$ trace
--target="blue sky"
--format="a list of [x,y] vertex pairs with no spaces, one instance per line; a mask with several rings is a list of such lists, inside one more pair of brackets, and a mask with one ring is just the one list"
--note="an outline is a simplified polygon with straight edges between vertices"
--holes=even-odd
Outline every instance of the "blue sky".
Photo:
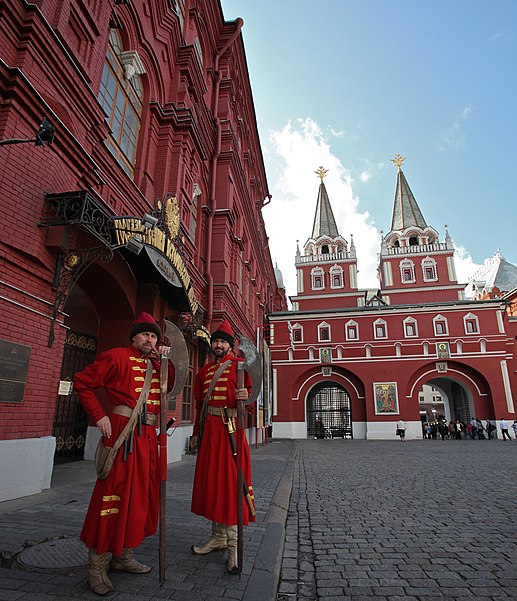
[[288,295],[296,294],[294,259],[297,238],[301,248],[311,233],[319,181],[314,172],[321,165],[330,170],[325,182],[341,234],[350,242],[351,234],[358,252],[359,288],[377,287],[375,269],[381,231],[389,231],[397,170],[390,161],[397,152],[407,158],[403,170],[427,222],[444,238],[446,223],[457,250],[456,262],[459,280],[466,282],[469,275],[499,248],[508,262],[517,263],[516,209],[517,169],[517,0],[434,0],[430,2],[410,0],[320,0],[316,3],[303,0],[221,0],[225,19],[244,18],[243,35],[272,203],[263,209],[273,259],[282,271]]

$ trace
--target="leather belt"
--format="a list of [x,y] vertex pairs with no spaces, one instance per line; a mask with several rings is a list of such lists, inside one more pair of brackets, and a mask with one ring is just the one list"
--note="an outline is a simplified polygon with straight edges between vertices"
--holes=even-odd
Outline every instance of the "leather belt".
[[[121,415],[129,418],[134,410],[128,406],[122,405],[114,405],[112,412],[114,414]],[[152,426],[156,426],[158,419],[158,415],[154,414],[148,413],[145,421],[145,425]]]
[[209,415],[214,415],[224,417],[227,415],[232,418],[237,416],[237,408],[226,407],[226,413],[224,407],[218,406],[214,406],[208,405],[207,410]]

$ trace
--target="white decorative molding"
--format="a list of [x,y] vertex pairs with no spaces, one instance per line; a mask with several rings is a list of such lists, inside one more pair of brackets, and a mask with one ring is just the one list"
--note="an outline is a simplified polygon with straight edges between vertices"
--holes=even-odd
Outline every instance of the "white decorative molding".
[[120,58],[125,70],[125,77],[129,82],[136,74],[140,75],[146,73],[145,68],[136,50],[129,51],[125,51],[121,52]]

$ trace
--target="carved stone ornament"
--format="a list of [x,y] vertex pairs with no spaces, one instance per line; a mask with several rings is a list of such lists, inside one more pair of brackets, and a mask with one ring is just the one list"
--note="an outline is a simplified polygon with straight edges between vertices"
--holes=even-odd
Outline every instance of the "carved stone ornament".
[[125,72],[125,76],[127,80],[131,80],[136,74],[140,75],[146,73],[145,68],[139,56],[137,51],[133,50],[131,51],[123,51],[120,56],[121,61],[124,67]]

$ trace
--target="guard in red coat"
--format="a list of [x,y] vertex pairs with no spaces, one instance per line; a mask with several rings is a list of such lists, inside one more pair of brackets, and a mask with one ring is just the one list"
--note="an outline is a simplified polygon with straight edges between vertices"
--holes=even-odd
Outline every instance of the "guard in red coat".
[[[225,319],[211,337],[211,347],[216,359],[199,370],[194,383],[194,396],[196,404],[196,417],[190,448],[198,448],[191,507],[193,513],[203,516],[212,521],[212,535],[203,546],[191,546],[194,554],[206,554],[219,549],[228,549],[227,571],[231,573],[237,573],[237,467],[232,451],[231,431],[237,420],[237,400],[246,401],[251,391],[250,377],[245,372],[245,387],[237,390],[237,366],[240,359],[233,354],[234,336],[229,322]],[[249,446],[243,429],[235,429],[237,451],[240,455],[244,477],[249,489],[249,498],[253,500]],[[243,525],[256,519],[244,502]]]
[[[156,346],[162,336],[161,330],[151,315],[141,312],[133,323],[129,336],[132,344],[125,348],[117,348],[101,353],[93,363],[74,376],[74,389],[88,414],[101,432],[105,446],[113,446],[125,426],[143,388],[148,362],[152,363],[152,381],[139,425],[118,452],[108,477],[96,482],[81,534],[81,538],[89,549],[88,582],[93,592],[104,596],[114,588],[106,573],[111,560],[111,570],[147,574],[152,568],[137,561],[133,555],[133,549],[139,546],[144,538],[156,533],[159,511],[159,470],[158,443],[156,430],[160,409],[160,353],[168,354],[168,347]],[[106,414],[95,393],[97,388],[104,388],[112,407],[111,416]],[[169,391],[174,383],[174,366],[169,362]]]

